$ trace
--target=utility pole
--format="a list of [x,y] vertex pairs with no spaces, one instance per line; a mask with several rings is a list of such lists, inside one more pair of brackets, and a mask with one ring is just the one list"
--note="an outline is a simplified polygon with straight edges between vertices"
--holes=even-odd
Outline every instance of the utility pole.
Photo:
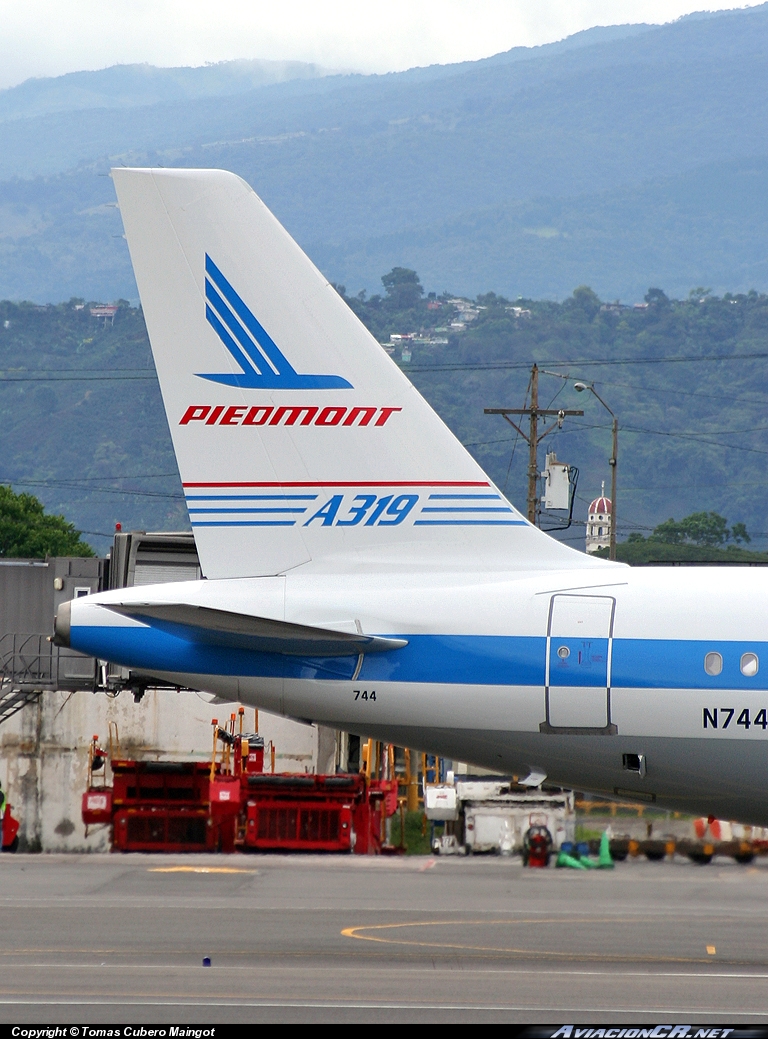
[[618,435],[618,421],[615,415],[613,415],[612,424],[612,457],[608,460],[611,467],[611,523],[610,536],[609,559],[616,561],[617,508],[616,500],[617,490]]
[[538,385],[539,371],[537,366],[534,362],[531,373],[531,399],[530,422],[528,479],[528,517],[530,522],[535,524],[538,507],[538,465],[537,458],[538,436]]
[[[538,496],[538,482],[539,474],[537,456],[538,444],[556,427],[561,428],[565,416],[583,416],[583,410],[541,409],[538,405],[538,386],[539,370],[535,362],[531,371],[530,396],[530,407],[520,409],[508,408],[494,409],[488,408],[484,409],[484,414],[501,414],[523,438],[529,446],[528,487],[527,505],[529,522],[536,526],[539,505]],[[529,416],[529,430],[527,434],[509,415]],[[539,435],[538,424],[539,417],[547,418],[555,415],[555,420]]]
[[616,561],[617,506],[616,502],[617,488],[618,440],[618,419],[614,412],[597,392],[592,383],[575,382],[574,388],[578,392],[589,391],[609,413],[612,418],[612,455],[608,462],[611,467],[611,517],[609,551],[609,559]]

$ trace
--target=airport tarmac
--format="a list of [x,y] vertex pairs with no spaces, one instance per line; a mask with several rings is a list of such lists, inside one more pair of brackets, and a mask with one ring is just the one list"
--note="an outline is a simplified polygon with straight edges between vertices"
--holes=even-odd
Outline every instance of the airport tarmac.
[[0,1022],[89,1024],[166,1022],[472,1022],[763,1023],[768,1021],[768,860],[744,866],[723,858],[701,867],[682,859],[663,864],[631,859],[610,871],[524,870],[518,858],[386,858],[283,856],[5,855],[0,860]]

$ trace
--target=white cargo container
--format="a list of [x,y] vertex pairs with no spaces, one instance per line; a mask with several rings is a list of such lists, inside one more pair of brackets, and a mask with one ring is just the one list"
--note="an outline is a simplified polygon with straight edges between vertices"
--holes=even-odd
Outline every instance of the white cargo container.
[[424,800],[425,814],[430,821],[454,821],[458,819],[458,802],[456,786],[447,784],[427,785],[424,794]]

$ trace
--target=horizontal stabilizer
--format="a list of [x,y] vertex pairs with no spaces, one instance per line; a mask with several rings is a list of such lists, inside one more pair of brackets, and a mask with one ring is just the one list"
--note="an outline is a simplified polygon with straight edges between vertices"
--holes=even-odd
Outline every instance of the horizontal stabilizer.
[[330,657],[349,656],[400,649],[407,644],[407,640],[331,630],[182,603],[103,603],[108,609],[187,640],[225,647],[306,657]]

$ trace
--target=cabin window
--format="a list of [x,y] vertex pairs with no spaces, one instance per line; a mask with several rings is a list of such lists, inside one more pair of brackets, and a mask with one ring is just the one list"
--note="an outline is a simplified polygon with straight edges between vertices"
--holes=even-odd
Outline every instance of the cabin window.
[[723,666],[723,660],[721,654],[713,651],[706,654],[704,660],[704,668],[707,675],[716,676],[722,672]]
[[757,655],[754,653],[749,652],[743,654],[741,658],[740,665],[741,673],[747,677],[751,677],[757,674],[759,666],[759,661]]
[[557,651],[557,656],[563,660],[567,659],[570,655],[570,651],[569,647],[564,645],[559,647]]

